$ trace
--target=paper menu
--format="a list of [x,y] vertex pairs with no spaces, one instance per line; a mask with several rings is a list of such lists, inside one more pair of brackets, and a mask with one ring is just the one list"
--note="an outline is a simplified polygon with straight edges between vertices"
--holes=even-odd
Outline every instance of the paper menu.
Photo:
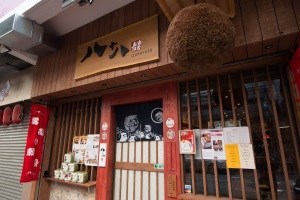
[[224,129],[223,127],[223,132],[224,136],[225,144],[245,144],[250,144],[250,139],[249,128],[247,127],[225,127]]

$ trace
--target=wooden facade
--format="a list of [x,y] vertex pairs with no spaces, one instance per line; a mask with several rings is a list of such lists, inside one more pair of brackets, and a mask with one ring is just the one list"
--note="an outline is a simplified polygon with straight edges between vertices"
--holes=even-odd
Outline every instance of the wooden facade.
[[[48,56],[39,58],[37,65],[32,92],[32,98],[50,100],[90,93],[95,91],[104,93],[118,89],[120,87],[132,87],[132,85],[162,82],[168,80],[172,80],[185,78],[193,76],[208,75],[206,74],[188,74],[177,67],[168,56],[165,45],[165,38],[169,22],[155,0],[137,0],[132,3],[125,6],[108,14],[61,37],[61,47],[59,51]],[[250,59],[255,59],[261,56],[267,56],[270,65],[275,61],[283,61],[286,56],[282,57],[280,53],[292,48],[299,32],[300,20],[300,3],[296,0],[265,0],[261,1],[249,0],[235,0],[235,16],[232,20],[236,29],[237,34],[235,47],[232,53],[226,57],[225,61],[226,65],[220,66],[216,71],[208,73],[216,73],[228,70],[232,70],[231,67]],[[139,21],[147,18],[156,14],[159,14],[159,21],[160,61],[147,64],[133,66],[105,72],[98,75],[87,78],[77,81],[74,80],[77,49],[78,45],[82,44]],[[270,58],[270,55],[275,53],[274,57]]]
[[[152,165],[150,152],[149,159],[134,166],[128,164],[131,159],[137,159],[124,154],[125,161],[115,155],[117,148],[130,152],[130,148],[137,149],[135,145],[116,147],[114,124],[114,106],[148,101],[155,99],[163,100],[164,118],[172,117],[175,121],[174,132],[186,128],[191,129],[195,128],[191,113],[191,104],[189,95],[191,90],[200,91],[197,87],[204,86],[210,91],[210,84],[208,76],[217,76],[216,81],[219,99],[221,102],[221,76],[227,76],[231,100],[235,98],[232,87],[235,87],[230,75],[216,75],[221,73],[236,72],[241,74],[239,81],[243,81],[242,70],[247,69],[253,70],[254,86],[258,83],[253,67],[257,67],[286,64],[288,52],[293,46],[299,34],[300,22],[300,2],[296,0],[234,0],[235,17],[231,19],[236,29],[236,36],[235,47],[231,54],[227,56],[222,66],[218,66],[214,71],[202,73],[187,73],[178,68],[169,57],[165,45],[165,38],[169,23],[165,10],[159,2],[169,2],[171,1],[149,0],[137,0],[73,31],[61,37],[61,46],[60,50],[50,55],[38,58],[32,91],[32,97],[37,100],[54,101],[58,103],[56,120],[52,120],[52,133],[46,143],[43,169],[53,171],[59,164],[65,151],[70,148],[72,136],[91,131],[102,134],[99,125],[104,122],[109,123],[106,140],[101,139],[101,143],[106,143],[109,154],[106,167],[90,167],[86,168],[93,181],[97,180],[96,199],[112,199],[113,195],[122,196],[123,192],[128,196],[128,191],[132,189],[127,187],[125,192],[121,189],[122,185],[116,186],[113,179],[114,172],[120,176],[124,174],[129,177],[130,171],[135,171],[134,176],[142,168],[150,174],[157,173],[156,177],[164,176],[164,198],[169,200],[167,180],[170,176],[175,175],[177,184],[176,195],[183,199],[213,199],[225,196],[221,193],[217,172],[213,175],[214,180],[215,194],[209,194],[209,183],[203,182],[203,194],[195,192],[197,185],[194,175],[197,171],[196,162],[194,156],[190,157],[191,182],[193,195],[184,195],[184,170],[188,167],[184,163],[184,156],[180,156],[178,150],[178,134],[173,141],[165,137],[163,142],[165,170],[162,176],[162,170],[156,170],[150,169]],[[104,72],[100,74],[75,81],[75,70],[77,51],[78,46],[157,14],[159,18],[159,35],[160,61],[142,64]],[[50,183],[41,178],[40,199],[48,199]],[[197,98],[198,128],[212,128],[202,126],[201,96],[198,94]],[[245,179],[243,170],[238,170],[242,198],[246,198],[244,179]],[[226,175],[228,182],[229,199],[236,197],[232,192],[234,186],[231,181],[230,170],[227,168]],[[294,137],[297,137],[296,131],[299,126],[300,112],[296,113],[297,126],[292,123],[292,111],[288,110]],[[185,113],[178,107],[180,94],[187,94]],[[213,120],[211,99],[208,94],[207,103],[208,117],[210,124]],[[254,169],[255,187],[256,195],[259,200],[259,188],[256,171]],[[264,121],[260,101],[258,111],[261,118],[260,125],[264,133]],[[185,81],[186,91],[179,91],[177,81]],[[188,1],[184,4],[178,3],[183,7],[193,3],[205,2],[204,1]],[[203,179],[206,179],[205,161],[202,161]],[[246,93],[241,87],[242,98],[247,105]],[[149,150],[151,145],[157,150],[161,144],[149,143]],[[237,116],[232,108],[234,124],[237,125]],[[247,108],[247,125],[251,127]],[[213,162],[214,171],[217,171],[217,161]],[[294,102],[293,107],[300,111],[299,105]],[[276,192],[273,184],[271,193],[273,197]],[[113,190],[114,186],[119,188],[119,193]],[[167,133],[167,129],[164,124],[163,133]],[[285,91],[284,95],[287,100],[289,95]],[[276,107],[272,101],[272,107],[276,112]],[[220,113],[224,113],[220,102]],[[298,98],[299,94],[294,93],[294,98]],[[230,104],[233,109],[234,105],[234,99]],[[224,115],[220,119],[224,125]],[[285,176],[288,170],[284,166]],[[191,85],[198,85],[192,89]],[[146,195],[150,199],[149,191]],[[264,148],[268,150],[267,143]],[[281,143],[280,150],[284,148]],[[267,82],[271,83],[268,76]],[[196,81],[190,80],[196,77]],[[293,85],[291,91],[295,91]],[[89,106],[92,112],[88,112]],[[292,76],[288,74],[291,81]],[[277,133],[281,131],[277,128]],[[297,147],[297,143],[292,144]],[[270,163],[267,168],[271,168]],[[284,177],[287,182],[288,177]]]

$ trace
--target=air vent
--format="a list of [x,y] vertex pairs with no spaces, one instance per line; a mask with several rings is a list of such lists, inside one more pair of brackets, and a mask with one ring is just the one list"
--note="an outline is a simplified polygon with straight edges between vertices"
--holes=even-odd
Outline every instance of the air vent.
[[0,43],[11,49],[14,49],[23,51],[37,55],[43,56],[53,52],[58,49],[58,40],[56,37],[52,37],[44,33],[44,28],[26,18],[25,18],[16,14],[7,19],[0,23]]

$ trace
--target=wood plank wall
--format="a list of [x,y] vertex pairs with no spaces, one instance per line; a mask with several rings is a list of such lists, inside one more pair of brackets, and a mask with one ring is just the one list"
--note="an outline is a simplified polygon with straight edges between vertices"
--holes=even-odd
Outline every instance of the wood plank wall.
[[[164,78],[169,77],[174,79],[178,78],[177,74],[184,74],[184,76],[190,76],[175,66],[169,57],[165,45],[165,38],[169,22],[155,0],[137,0],[129,4],[83,26],[61,37],[61,47],[59,51],[45,57],[40,57],[37,63],[32,92],[32,97],[50,100],[92,92],[97,91],[101,91],[122,86],[131,85],[136,83],[153,82],[159,83]],[[298,0],[235,0],[236,17],[232,20],[236,29],[237,34],[235,47],[232,53],[226,57],[225,63],[235,62],[291,49],[299,33],[300,17],[300,4]],[[74,80],[77,46],[147,18],[156,14],[159,14],[159,25],[160,59],[158,62],[133,66],[102,73],[95,76],[77,81]],[[203,0],[198,0],[197,3],[203,2]]]

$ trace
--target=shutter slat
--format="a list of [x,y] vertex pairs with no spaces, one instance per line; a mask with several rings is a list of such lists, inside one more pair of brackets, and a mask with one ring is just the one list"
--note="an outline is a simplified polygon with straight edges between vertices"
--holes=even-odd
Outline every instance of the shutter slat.
[[23,186],[19,183],[23,162],[24,151],[26,143],[27,134],[29,123],[29,116],[27,116],[22,123],[18,124],[14,124],[9,126],[3,126],[5,125],[0,126],[0,187],[0,200],[12,200],[21,199],[21,194]]

